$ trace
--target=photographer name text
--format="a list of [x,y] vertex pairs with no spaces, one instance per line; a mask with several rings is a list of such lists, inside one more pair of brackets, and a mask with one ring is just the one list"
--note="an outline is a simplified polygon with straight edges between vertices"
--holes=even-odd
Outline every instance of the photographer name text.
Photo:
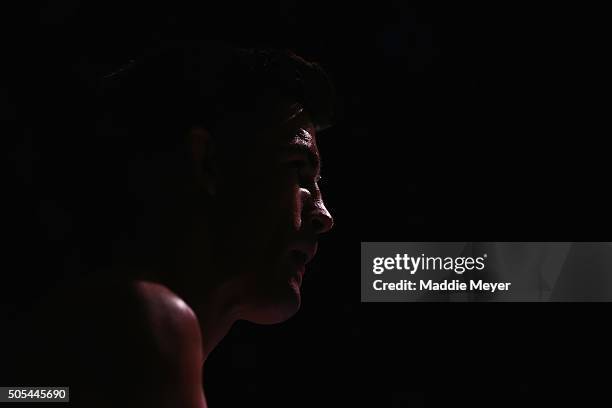
[[382,280],[378,279],[373,281],[373,288],[377,291],[465,291],[478,291],[491,292],[506,291],[510,290],[511,282],[486,282],[482,280],[469,280],[469,282],[463,282],[456,279],[439,281],[427,280],[422,279],[417,281],[403,279],[395,282],[385,282]]

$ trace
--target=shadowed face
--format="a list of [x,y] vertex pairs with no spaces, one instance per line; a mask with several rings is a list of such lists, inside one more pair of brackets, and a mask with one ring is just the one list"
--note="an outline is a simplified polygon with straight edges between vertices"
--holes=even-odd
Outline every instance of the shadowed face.
[[300,288],[306,265],[316,254],[318,235],[331,229],[334,221],[324,204],[318,183],[320,176],[320,157],[317,145],[315,128],[308,114],[301,111],[282,124],[261,132],[254,132],[251,140],[256,140],[245,154],[241,153],[221,166],[222,177],[218,186],[216,211],[220,228],[219,237],[224,257],[231,265],[227,265],[234,279],[240,281],[242,295],[240,301],[243,318],[260,323],[273,323],[285,320],[296,312],[300,305]]

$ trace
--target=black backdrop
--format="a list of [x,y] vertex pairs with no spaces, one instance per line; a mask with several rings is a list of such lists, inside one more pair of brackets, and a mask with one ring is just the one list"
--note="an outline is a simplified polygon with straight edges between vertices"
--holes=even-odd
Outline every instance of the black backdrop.
[[[320,63],[331,73],[343,104],[337,126],[320,135],[324,179],[323,190],[336,220],[335,231],[321,240],[320,252],[304,282],[303,308],[293,320],[278,326],[256,326],[241,321],[211,356],[205,367],[205,390],[211,407],[251,404],[266,406],[366,406],[383,407],[464,405],[477,406],[549,406],[572,397],[581,402],[600,396],[606,377],[597,370],[610,367],[609,336],[605,330],[608,308],[601,305],[531,304],[361,304],[359,297],[359,242],[364,241],[605,240],[610,226],[610,201],[606,194],[609,150],[602,141],[600,96],[605,95],[598,73],[603,55],[598,40],[601,27],[596,10],[520,7],[419,6],[387,1],[336,6],[326,2],[274,2],[266,4],[198,4],[193,6],[64,2],[3,12],[6,80],[15,96],[30,77],[54,68],[79,73],[123,63],[142,50],[168,38],[215,38],[240,46],[286,47]],[[8,101],[4,114],[27,112],[29,100]],[[43,292],[47,281],[43,277],[30,283],[31,293]],[[10,278],[2,291],[10,292]]]

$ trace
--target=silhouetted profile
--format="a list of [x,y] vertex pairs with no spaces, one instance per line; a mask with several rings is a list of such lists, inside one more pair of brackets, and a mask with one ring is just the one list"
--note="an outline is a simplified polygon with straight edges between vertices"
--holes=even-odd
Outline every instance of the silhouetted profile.
[[[90,81],[84,97],[46,125],[37,125],[31,149],[43,156],[32,171],[38,193],[33,196],[44,237],[40,248],[54,242],[53,261],[29,259],[28,263],[57,271],[47,297],[13,327],[20,347],[14,353],[18,361],[9,376],[20,384],[70,386],[73,406],[205,407],[201,371],[207,356],[239,318],[265,324],[285,321],[300,308],[300,286],[306,265],[317,252],[317,236],[332,229],[333,221],[319,190],[320,158],[317,143],[318,132],[332,124],[333,91],[323,69],[289,52],[269,50],[240,50],[221,47],[170,47],[137,60],[97,81]],[[30,256],[37,257],[35,245]]]

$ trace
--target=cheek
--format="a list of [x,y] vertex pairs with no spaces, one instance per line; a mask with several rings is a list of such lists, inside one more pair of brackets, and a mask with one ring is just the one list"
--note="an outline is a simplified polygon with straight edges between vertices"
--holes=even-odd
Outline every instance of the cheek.
[[301,210],[300,189],[296,182],[285,177],[275,184],[274,187],[267,191],[267,194],[263,201],[266,203],[266,207],[262,212],[259,222],[261,244],[266,245],[267,261],[274,259],[281,253],[285,252],[289,243],[295,240],[296,234],[300,229],[301,225]]
[[221,210],[225,213],[226,217],[233,219],[235,228],[254,239],[260,240],[260,244],[278,239],[286,239],[288,234],[299,229],[301,225],[302,202],[297,178],[293,172],[280,167],[270,167],[268,168],[260,168],[257,172],[249,171],[242,172],[242,179],[238,180],[231,184],[233,187],[224,198]]
[[301,228],[302,220],[302,203],[300,189],[298,186],[295,186],[291,192],[290,202],[292,219],[292,225],[295,232]]
[[245,231],[249,236],[250,245],[248,251],[252,251],[246,256],[253,265],[257,265],[256,270],[263,269],[274,275],[278,261],[284,256],[288,245],[293,239],[301,224],[301,207],[299,199],[299,187],[289,182],[281,180],[274,181],[269,179],[270,184],[261,185],[256,193],[250,193],[251,198],[248,203],[249,208],[245,209],[247,216],[244,220]]
[[280,208],[279,208],[283,215],[283,222],[286,227],[292,226],[292,230],[299,230],[301,226],[302,204],[300,188],[294,177],[286,177],[280,185],[282,186],[277,197]]
[[298,185],[286,177],[270,177],[244,184],[229,196],[225,197],[219,208],[224,214],[224,218],[231,222],[237,230],[242,230],[244,234],[262,237],[284,235],[283,231],[299,229],[301,222],[301,209],[300,190]]

